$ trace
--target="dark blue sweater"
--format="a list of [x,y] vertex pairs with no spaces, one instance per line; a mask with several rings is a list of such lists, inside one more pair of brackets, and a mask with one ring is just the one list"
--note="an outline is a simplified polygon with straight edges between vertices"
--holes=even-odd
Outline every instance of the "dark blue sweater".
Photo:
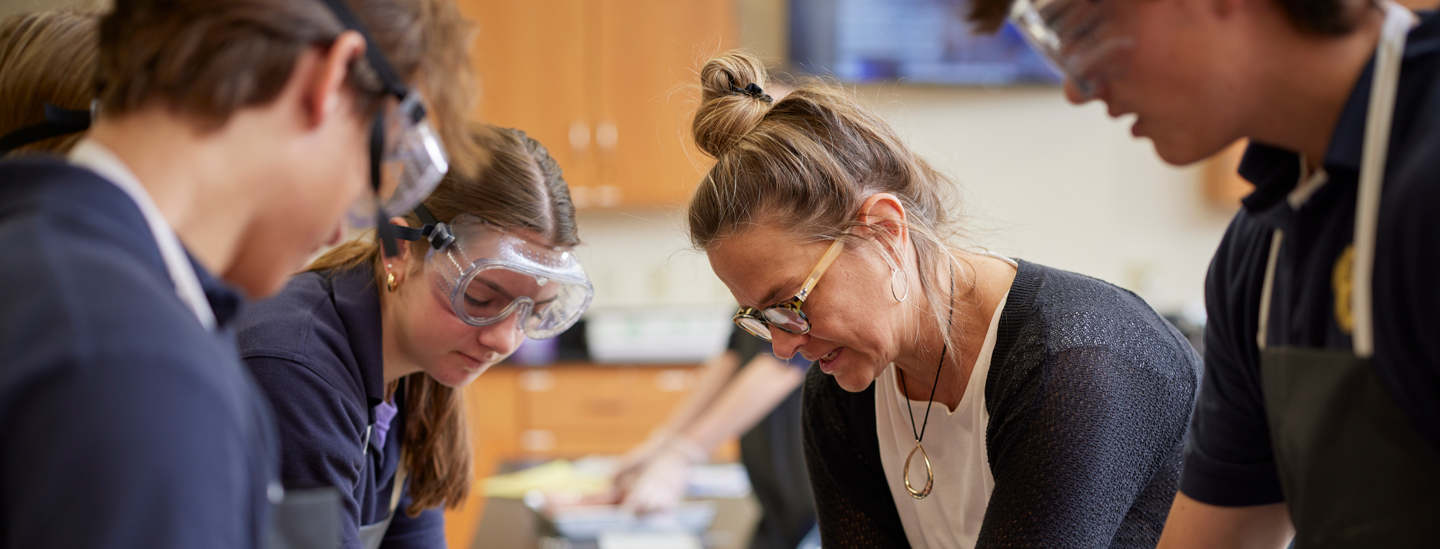
[[[261,545],[271,517],[267,491],[275,476],[278,451],[264,399],[238,361],[230,334],[208,332],[178,296],[140,209],[121,189],[88,170],[56,162],[9,162],[0,164],[0,243],[6,251],[0,265],[0,433],[0,548],[253,548]],[[196,264],[196,271],[221,327],[235,312],[239,297]]]
[[[401,411],[394,417],[382,449],[373,433],[368,448],[361,452],[366,428],[375,418],[372,410],[384,397],[382,338],[379,300],[372,268],[366,267],[325,276],[315,273],[298,274],[277,297],[251,305],[235,322],[241,356],[269,397],[278,423],[282,452],[281,474],[287,485],[334,486],[341,490],[346,513],[341,522],[343,548],[359,548],[358,527],[382,521],[388,512],[405,426],[403,391],[396,391],[395,403]],[[408,492],[401,501],[382,548],[444,548],[443,514],[437,507],[411,519],[402,511],[411,501]],[[368,461],[362,474],[362,459]]]

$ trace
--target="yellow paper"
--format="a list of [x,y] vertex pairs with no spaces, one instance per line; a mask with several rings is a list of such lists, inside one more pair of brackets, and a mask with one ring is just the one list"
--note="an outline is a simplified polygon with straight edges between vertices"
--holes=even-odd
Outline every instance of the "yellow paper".
[[522,499],[526,493],[532,490],[538,490],[542,492],[563,492],[580,495],[587,495],[603,493],[610,489],[611,479],[604,475],[579,471],[568,460],[555,460],[548,463],[513,473],[493,476],[486,479],[484,485],[485,496],[512,499]]

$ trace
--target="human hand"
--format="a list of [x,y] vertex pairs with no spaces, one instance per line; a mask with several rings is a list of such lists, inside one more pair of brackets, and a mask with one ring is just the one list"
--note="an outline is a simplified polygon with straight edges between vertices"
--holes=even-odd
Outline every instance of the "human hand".
[[653,456],[664,449],[672,434],[668,432],[657,432],[650,434],[644,441],[632,448],[622,457],[612,475],[613,483],[622,492],[628,492],[630,488],[635,482],[642,469]]
[[634,476],[634,480],[623,490],[624,494],[621,503],[623,509],[636,514],[646,514],[668,511],[674,508],[683,497],[687,486],[690,466],[703,461],[707,456],[703,449],[686,437],[677,435],[673,437],[645,463]]

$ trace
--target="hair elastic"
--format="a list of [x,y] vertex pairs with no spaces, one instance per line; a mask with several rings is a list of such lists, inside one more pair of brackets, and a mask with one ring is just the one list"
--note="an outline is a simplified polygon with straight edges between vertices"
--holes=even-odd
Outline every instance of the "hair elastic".
[[737,94],[747,95],[753,98],[758,99],[766,103],[773,103],[773,98],[769,95],[764,93],[762,88],[755,83],[751,83],[742,88],[731,85],[730,90]]
[[13,150],[42,140],[85,131],[91,126],[96,103],[92,101],[92,110],[73,110],[61,108],[48,103],[43,104],[45,121],[18,129],[0,137],[0,156],[4,156]]

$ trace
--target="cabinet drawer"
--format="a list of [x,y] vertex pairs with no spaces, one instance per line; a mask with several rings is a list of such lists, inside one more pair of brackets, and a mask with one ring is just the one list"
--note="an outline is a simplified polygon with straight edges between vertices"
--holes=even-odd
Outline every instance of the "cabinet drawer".
[[519,435],[519,444],[521,452],[526,455],[556,457],[577,457],[593,454],[621,455],[628,451],[645,439],[654,425],[613,425],[604,429],[582,426],[569,426],[535,427],[521,431]]
[[527,428],[547,428],[573,427],[594,429],[594,433],[583,436],[603,438],[607,432],[616,434],[633,429],[648,430],[663,421],[694,387],[699,377],[693,367],[681,368],[649,367],[582,367],[539,368],[522,372],[518,380],[521,396],[520,408]]

